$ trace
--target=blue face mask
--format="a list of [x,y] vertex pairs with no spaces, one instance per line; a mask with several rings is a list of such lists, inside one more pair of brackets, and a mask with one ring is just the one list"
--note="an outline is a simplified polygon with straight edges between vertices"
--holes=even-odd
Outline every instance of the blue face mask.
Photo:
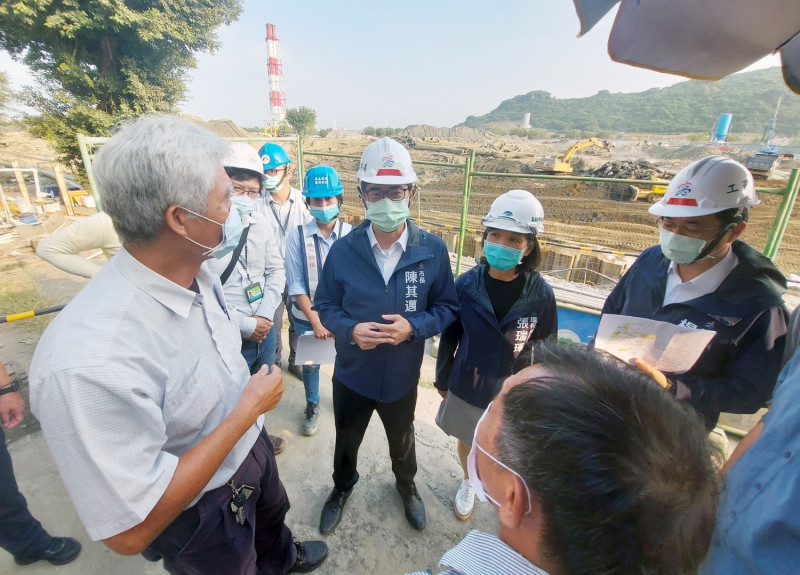
[[237,247],[244,229],[241,216],[238,209],[230,209],[228,216],[224,223],[221,223],[181,206],[180,207],[186,211],[206,220],[222,227],[222,237],[220,243],[213,247],[208,247],[194,240],[187,236],[183,236],[191,242],[207,250],[201,255],[213,257],[219,259],[231,252]]
[[323,223],[328,223],[337,218],[340,212],[340,209],[338,205],[333,205],[321,208],[319,207],[309,207],[310,213],[314,218]]
[[483,254],[490,266],[496,269],[503,271],[512,269],[521,263],[525,251],[512,248],[485,240],[483,244]]
[[231,197],[232,204],[235,206],[241,216],[250,215],[254,211],[255,205],[255,200],[248,197],[244,195],[240,195],[232,194]]

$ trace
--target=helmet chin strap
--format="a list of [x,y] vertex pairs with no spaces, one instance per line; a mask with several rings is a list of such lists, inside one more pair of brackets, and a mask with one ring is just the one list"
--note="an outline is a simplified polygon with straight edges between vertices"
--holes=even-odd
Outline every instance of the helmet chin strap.
[[696,259],[692,261],[692,264],[696,263],[707,258],[710,259],[718,259],[713,256],[726,247],[724,245],[715,250],[722,240],[733,227],[726,226],[722,233],[715,238],[708,246],[703,249]]

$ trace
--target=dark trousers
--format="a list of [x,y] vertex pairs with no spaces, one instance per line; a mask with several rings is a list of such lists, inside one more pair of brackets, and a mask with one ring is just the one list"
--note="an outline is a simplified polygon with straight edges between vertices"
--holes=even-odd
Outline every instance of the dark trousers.
[[399,400],[389,403],[383,403],[366,397],[352,390],[339,381],[334,374],[333,381],[333,403],[336,433],[333,477],[334,485],[341,491],[346,491],[352,488],[358,480],[357,463],[358,451],[371,418],[373,411],[377,411],[385,430],[388,441],[392,466],[398,485],[405,487],[412,485],[417,469],[414,430],[414,418],[417,396],[417,386]]
[[0,426],[0,546],[18,558],[25,559],[41,556],[46,550],[52,539],[37,520],[30,514],[25,497],[20,493],[14,475],[12,463],[6,444],[4,432]]
[[290,309],[291,301],[288,291],[288,286],[285,286],[281,302],[277,308],[273,320],[273,330],[276,334],[275,349],[275,356],[274,360],[276,364],[280,364],[282,357],[282,330],[284,311],[286,309],[289,322],[289,343],[290,349],[287,366],[292,366],[296,351],[298,336],[294,327],[294,324]]
[[276,575],[286,573],[296,561],[296,551],[290,529],[283,523],[290,506],[288,498],[279,477],[272,444],[264,429],[250,452],[232,479],[236,486],[249,485],[255,489],[245,505],[246,525],[238,524],[230,507],[232,491],[227,484],[206,493],[197,503],[183,512],[160,534],[142,554],[146,558],[153,561],[163,558],[165,570],[174,575]]

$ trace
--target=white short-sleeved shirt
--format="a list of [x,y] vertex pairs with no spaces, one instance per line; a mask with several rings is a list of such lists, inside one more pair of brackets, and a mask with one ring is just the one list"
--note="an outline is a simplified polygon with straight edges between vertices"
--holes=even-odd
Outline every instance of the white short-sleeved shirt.
[[[240,351],[239,327],[229,319],[218,277],[203,266],[195,281],[197,292],[181,287],[143,265],[123,248],[59,314],[42,336],[33,359],[29,377],[31,409],[41,423],[43,432],[65,485],[91,539],[106,539],[142,522],[163,495],[177,467],[178,458],[214,430],[237,404],[250,375]],[[253,447],[263,424],[263,415],[236,444],[200,495],[227,482]]]

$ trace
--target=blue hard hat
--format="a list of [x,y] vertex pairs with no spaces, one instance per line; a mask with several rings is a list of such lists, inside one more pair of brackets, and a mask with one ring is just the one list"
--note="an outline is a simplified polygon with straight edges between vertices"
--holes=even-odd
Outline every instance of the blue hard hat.
[[291,163],[291,161],[287,153],[282,146],[271,142],[266,143],[260,148],[258,153],[261,158],[264,171],[278,168],[279,166]]
[[305,197],[312,198],[321,198],[342,195],[343,189],[340,178],[335,170],[332,167],[321,165],[310,168],[305,175],[302,195]]

